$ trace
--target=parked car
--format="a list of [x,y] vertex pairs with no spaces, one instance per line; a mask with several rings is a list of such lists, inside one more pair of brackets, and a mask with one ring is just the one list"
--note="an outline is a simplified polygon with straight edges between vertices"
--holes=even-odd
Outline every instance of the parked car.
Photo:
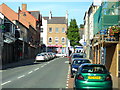
[[57,52],[56,57],[65,57],[68,56],[64,53],[58,53]]
[[72,53],[69,58],[69,64],[73,63],[71,62],[76,58],[84,58],[84,57],[83,53]]
[[84,63],[91,63],[89,59],[79,58],[75,59],[74,59],[71,65],[71,78],[73,78],[78,69],[79,66]]
[[86,89],[90,89],[99,90],[97,89],[102,90],[112,90],[112,84],[113,86],[112,81],[112,79],[110,74],[104,65],[100,64],[82,64],[78,69],[78,71],[75,77],[74,82],[74,89],[83,89],[81,90]]
[[45,52],[40,53],[43,54],[44,54],[46,59],[47,62],[49,59],[50,59],[47,53]]
[[47,59],[46,55],[44,54],[37,54],[37,57],[36,55],[35,61],[46,61]]

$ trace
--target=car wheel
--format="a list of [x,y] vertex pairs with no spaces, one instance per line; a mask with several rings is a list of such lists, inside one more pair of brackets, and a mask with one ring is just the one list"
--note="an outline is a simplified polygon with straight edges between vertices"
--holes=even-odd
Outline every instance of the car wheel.
[[71,78],[74,78],[74,75],[71,75]]

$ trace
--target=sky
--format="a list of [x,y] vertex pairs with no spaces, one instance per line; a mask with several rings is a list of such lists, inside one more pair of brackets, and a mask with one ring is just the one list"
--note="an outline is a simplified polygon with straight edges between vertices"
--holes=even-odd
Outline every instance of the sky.
[[30,11],[40,11],[40,12],[44,18],[44,16],[49,16],[49,12],[52,11],[52,16],[55,17],[65,17],[66,15],[66,9],[68,12],[68,21],[69,23],[71,19],[76,19],[78,27],[79,26],[81,25],[79,24],[84,24],[84,19],[83,21],[85,13],[88,9],[92,3],[94,1],[90,0],[82,1],[84,0],[79,1],[81,0],[77,1],[79,0],[74,0],[74,3],[73,0],[59,0],[61,1],[57,0],[56,1],[54,0],[49,1],[51,0],[48,1],[46,0],[39,1],[41,0],[29,0],[29,2],[24,0],[15,1],[13,0],[10,2],[10,0],[9,1],[7,0],[2,0],[2,2],[0,2],[0,4],[4,3],[16,12],[18,12],[18,7],[20,6],[21,9],[21,4],[27,4],[27,10]]

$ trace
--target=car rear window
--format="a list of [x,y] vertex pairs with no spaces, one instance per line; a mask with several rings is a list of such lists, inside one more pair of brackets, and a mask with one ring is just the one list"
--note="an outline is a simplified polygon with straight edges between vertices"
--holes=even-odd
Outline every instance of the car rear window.
[[103,66],[91,65],[87,65],[83,66],[81,70],[83,74],[84,73],[106,73],[107,71],[107,69]]
[[74,59],[73,64],[81,64],[86,63],[90,63],[90,61],[88,60],[75,60]]
[[76,54],[72,56],[74,57],[72,58],[83,58],[83,55]]

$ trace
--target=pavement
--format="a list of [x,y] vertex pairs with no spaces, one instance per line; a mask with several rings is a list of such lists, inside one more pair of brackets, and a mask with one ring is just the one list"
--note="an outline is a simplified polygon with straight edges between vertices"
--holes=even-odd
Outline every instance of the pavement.
[[113,87],[114,89],[112,90],[120,90],[120,78],[112,76],[113,83]]
[[34,63],[34,59],[24,59],[26,60],[21,60],[16,62],[10,63],[3,65],[2,66],[1,68],[0,66],[0,70],[5,70],[6,69],[18,67],[26,65],[33,64]]

